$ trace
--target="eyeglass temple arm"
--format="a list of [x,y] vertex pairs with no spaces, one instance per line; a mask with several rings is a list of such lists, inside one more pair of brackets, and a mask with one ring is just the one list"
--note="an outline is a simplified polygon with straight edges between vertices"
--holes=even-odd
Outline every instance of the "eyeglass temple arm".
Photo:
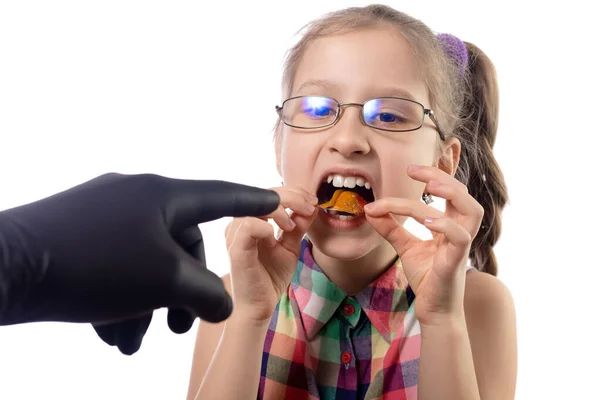
[[434,114],[433,110],[427,109],[426,108],[425,112],[432,120],[433,121],[435,125],[439,135],[442,141],[445,141],[445,135],[441,129],[440,125],[437,120],[437,119]]

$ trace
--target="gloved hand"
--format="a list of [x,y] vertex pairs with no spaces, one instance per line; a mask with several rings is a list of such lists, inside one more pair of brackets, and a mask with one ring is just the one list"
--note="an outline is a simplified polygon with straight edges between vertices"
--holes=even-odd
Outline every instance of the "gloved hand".
[[[103,341],[112,346],[116,346],[123,354],[130,355],[135,354],[140,348],[144,337],[149,327],[154,313],[150,312],[142,316],[122,321],[111,323],[103,323],[93,324],[95,331]],[[176,238],[177,242],[192,256],[196,258],[201,265],[205,266],[205,258],[202,234],[197,226],[187,230]],[[186,309],[174,308],[169,308],[167,316],[168,325],[173,332],[178,334],[185,333],[190,329],[194,322],[196,316]],[[226,318],[232,312],[232,304],[229,300],[221,309],[220,315],[211,315],[211,313],[218,313],[220,310],[205,310],[208,314],[205,319],[217,322]],[[229,295],[224,299],[230,300]]]
[[206,268],[201,234],[197,224],[227,216],[261,216],[269,214],[279,206],[279,195],[273,191],[222,181],[197,181],[168,178],[150,174],[132,175],[107,174],[50,197],[0,213],[0,325],[42,321],[91,322],[103,340],[120,348],[127,355],[137,351],[155,310],[164,307],[169,308],[168,321],[171,330],[180,334],[190,329],[195,317],[216,323],[225,319],[231,314],[231,301],[220,278]]

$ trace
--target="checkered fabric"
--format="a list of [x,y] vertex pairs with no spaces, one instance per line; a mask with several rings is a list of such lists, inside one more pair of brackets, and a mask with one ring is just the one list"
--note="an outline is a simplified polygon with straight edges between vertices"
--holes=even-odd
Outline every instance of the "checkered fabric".
[[279,302],[271,321],[264,345],[258,399],[396,399],[416,399],[421,336],[419,323],[414,314],[414,294],[408,286],[399,260],[376,280],[361,292],[349,297],[328,279],[315,262],[311,254],[312,244],[305,239],[302,244],[298,265],[291,284]]

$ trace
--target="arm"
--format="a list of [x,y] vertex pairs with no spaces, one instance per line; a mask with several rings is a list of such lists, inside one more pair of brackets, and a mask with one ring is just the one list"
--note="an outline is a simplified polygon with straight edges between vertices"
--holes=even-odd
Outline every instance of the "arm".
[[[225,230],[226,242],[231,265],[231,279],[225,278],[227,289],[234,300],[234,310],[223,326],[210,331],[204,326],[204,335],[211,340],[212,349],[219,338],[214,355],[202,352],[196,360],[191,382],[195,385],[201,382],[196,399],[208,400],[212,399],[227,400],[256,399],[260,378],[263,346],[270,322],[277,304],[289,285],[297,266],[302,238],[317,215],[318,209],[313,206],[319,199],[305,191],[279,188],[277,192],[282,200],[276,211],[268,215],[282,230],[276,239],[273,227],[265,218],[234,218]],[[197,388],[190,387],[189,400]],[[288,216],[287,207],[293,212]]]
[[[268,327],[268,322],[263,324],[249,324],[243,316],[237,314],[234,306],[234,311],[229,319],[219,324],[211,324],[201,321],[199,325],[187,399],[191,400],[200,399],[204,400],[217,399],[222,400],[233,399],[237,400],[250,399],[255,399],[259,384],[262,356],[262,351]],[[231,294],[231,286],[229,276],[223,278],[227,290]]]
[[488,274],[469,271],[467,275],[464,304],[465,316],[438,326],[422,326],[421,357],[419,371],[419,400],[438,399],[462,399],[501,400],[514,399],[515,393],[517,364],[516,326],[514,305],[510,293],[500,281]]

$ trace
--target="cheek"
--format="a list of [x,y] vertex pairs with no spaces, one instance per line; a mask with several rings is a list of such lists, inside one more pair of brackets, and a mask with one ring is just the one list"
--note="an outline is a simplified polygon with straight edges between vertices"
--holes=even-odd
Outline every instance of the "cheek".
[[384,173],[384,190],[386,196],[413,198],[417,198],[421,196],[425,183],[410,178],[407,174],[407,169],[410,164],[425,165],[429,166],[434,164],[435,152],[435,143],[430,146],[418,145],[404,144],[401,146],[387,146],[387,152],[381,155],[381,163]]
[[305,135],[297,135],[284,133],[282,139],[280,160],[281,168],[281,172],[284,182],[289,186],[306,186],[311,184],[313,170],[318,150],[316,143]]

